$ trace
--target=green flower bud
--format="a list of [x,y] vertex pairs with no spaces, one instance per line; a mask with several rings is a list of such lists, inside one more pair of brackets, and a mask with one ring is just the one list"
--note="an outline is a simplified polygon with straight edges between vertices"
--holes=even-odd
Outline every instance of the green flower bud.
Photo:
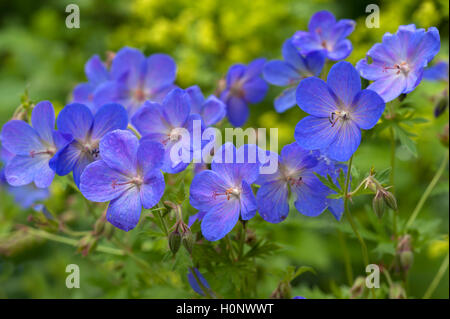
[[354,283],[352,287],[350,289],[350,294],[352,299],[360,298],[363,294],[365,289],[365,278],[361,276],[360,276],[356,278]]
[[192,252],[193,247],[194,243],[194,238],[192,233],[188,227],[183,233],[182,236],[182,243],[186,250],[191,254]]
[[177,229],[176,230],[169,234],[169,247],[172,253],[175,255],[178,251],[180,247],[181,243],[181,236]]
[[372,203],[373,210],[378,217],[378,218],[382,218],[383,215],[385,211],[385,200],[383,195],[381,191],[377,191]]
[[383,192],[384,199],[386,203],[389,207],[395,211],[399,210],[398,209],[397,202],[395,197],[391,192],[387,191]]
[[94,229],[94,233],[96,236],[100,236],[103,232],[105,229],[106,219],[105,215],[103,215],[95,222]]
[[409,269],[412,265],[414,259],[414,255],[412,251],[408,250],[407,251],[403,251],[399,253],[400,264],[405,271]]

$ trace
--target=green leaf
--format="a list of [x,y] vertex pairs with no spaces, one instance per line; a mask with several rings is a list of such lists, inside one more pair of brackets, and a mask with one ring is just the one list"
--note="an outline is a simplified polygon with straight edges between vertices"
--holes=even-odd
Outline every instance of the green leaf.
[[415,135],[411,134],[413,133],[408,132],[399,126],[397,125],[393,125],[394,129],[399,139],[401,144],[415,157],[419,156],[418,155],[417,150],[415,143],[410,137]]
[[327,173],[327,178],[326,178],[315,172],[314,173],[324,185],[333,190],[337,192],[337,193],[341,193],[341,189],[336,185],[335,184],[329,175]]
[[375,175],[377,179],[381,184],[385,184],[388,183],[390,175],[391,169],[391,167],[389,167],[379,172],[375,172],[377,173]]

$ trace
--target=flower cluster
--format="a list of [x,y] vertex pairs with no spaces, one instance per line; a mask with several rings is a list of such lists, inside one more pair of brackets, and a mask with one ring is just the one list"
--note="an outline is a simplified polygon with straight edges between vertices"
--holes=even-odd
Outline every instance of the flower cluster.
[[[197,170],[190,186],[189,203],[199,212],[192,216],[189,225],[200,220],[203,237],[210,241],[216,241],[227,235],[238,222],[252,219],[258,213],[266,222],[279,223],[288,217],[292,197],[295,210],[306,216],[316,217],[328,209],[338,221],[343,213],[343,200],[330,198],[334,191],[322,183],[318,176],[329,176],[333,181],[347,167],[341,163],[350,159],[360,144],[363,130],[372,129],[382,116],[386,103],[403,94],[411,92],[420,82],[423,76],[433,79],[442,78],[444,65],[423,72],[440,48],[439,32],[434,28],[417,30],[414,25],[400,26],[396,34],[387,33],[356,66],[344,61],[336,62],[322,81],[325,62],[342,60],[350,55],[353,46],[347,38],[356,27],[353,20],[337,20],[330,12],[320,11],[311,18],[307,31],[298,31],[282,45],[283,60],[256,59],[247,65],[237,64],[231,66],[214,95],[205,96],[197,85],[184,89],[175,86],[177,64],[167,54],[153,54],[147,57],[137,49],[126,47],[118,51],[106,64],[96,55],[86,63],[85,70],[88,82],[75,86],[72,101],[61,110],[56,119],[53,105],[47,101],[40,102],[33,109],[30,124],[22,120],[11,120],[2,127],[1,136],[5,166],[1,176],[11,187],[31,186],[44,191],[28,195],[32,201],[45,199],[55,174],[63,176],[72,173],[73,181],[85,198],[94,202],[109,202],[106,217],[111,224],[125,231],[135,228],[139,221],[142,208],[150,209],[159,203],[165,191],[165,174],[177,174],[187,170],[197,152],[203,149],[205,141],[195,141],[193,132],[197,122],[202,133],[209,126],[218,125],[226,117],[233,126],[244,126],[249,116],[249,104],[261,103],[268,90],[268,83],[285,88],[274,102],[276,112],[284,112],[296,104],[309,115],[299,120],[293,135],[295,142],[284,147],[277,156],[277,170],[270,174],[262,174],[261,169],[266,163],[262,159],[265,151],[252,144],[235,147],[231,142],[214,151],[211,164],[201,161],[201,169]],[[362,89],[360,75],[373,83]],[[195,286],[192,271],[189,276],[191,284]]]

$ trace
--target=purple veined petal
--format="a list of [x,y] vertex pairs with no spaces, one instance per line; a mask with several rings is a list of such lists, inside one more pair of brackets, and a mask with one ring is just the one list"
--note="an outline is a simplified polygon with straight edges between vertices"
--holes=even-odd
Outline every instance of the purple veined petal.
[[[190,162],[184,161],[183,160],[175,162],[171,160],[171,145],[169,145],[166,149],[164,158],[163,165],[161,168],[162,171],[166,173],[172,174],[176,174],[182,171],[183,171],[189,166]],[[179,150],[179,157],[183,159],[183,150]],[[189,158],[191,157],[191,154],[188,154]]]
[[194,223],[198,220],[201,221],[206,213],[205,211],[199,211],[199,212],[195,214],[190,216],[188,220],[188,227],[190,227],[191,228]]
[[[282,54],[284,61],[298,71],[306,71],[307,67],[305,63],[305,60],[301,55],[295,46],[292,42],[292,39],[288,39],[283,43],[282,50]],[[266,65],[268,64],[267,62]]]
[[163,54],[154,54],[146,59],[146,69],[144,81],[144,86],[147,88],[158,88],[165,87],[171,84],[175,81],[176,75],[176,66],[175,62],[169,55]]
[[90,83],[94,85],[98,85],[108,80],[109,78],[109,74],[104,64],[101,60],[98,55],[93,55],[87,62],[85,66],[85,73]]
[[332,126],[328,118],[319,118],[312,116],[307,116],[300,121],[296,126],[294,135],[295,139],[300,146],[305,149],[308,150],[324,149],[334,142],[339,131],[339,125]]
[[50,160],[49,165],[58,175],[63,176],[68,174],[72,171],[78,160],[82,155],[81,147],[78,141],[73,140],[64,147],[57,152],[54,157]]
[[97,106],[95,102],[94,103],[94,99],[96,88],[96,87],[89,83],[82,83],[77,85],[74,89],[72,93],[73,98],[72,102],[76,103],[80,103],[85,105],[91,110],[92,114],[95,114],[97,110]]
[[361,139],[361,133],[360,129],[356,123],[350,120],[345,121],[340,121],[334,125],[339,127],[339,131],[336,136],[335,140],[330,144],[326,151],[329,157],[337,161],[348,161],[353,154],[357,149],[360,143]]
[[356,64],[356,68],[362,77],[368,80],[374,81],[387,76],[387,74],[383,63],[379,62],[373,62],[369,64],[367,60],[367,58],[361,60]]
[[402,92],[406,94],[412,92],[420,83],[423,77],[424,68],[418,68],[420,69],[410,71],[406,77],[406,81],[405,88]]
[[266,64],[266,59],[264,58],[258,58],[249,63],[247,67],[244,75],[245,79],[250,80],[255,77],[259,77],[262,72],[265,62]]
[[315,52],[308,53],[304,58],[306,66],[306,71],[310,73],[311,74],[307,74],[301,73],[305,76],[319,76],[324,66],[326,59],[326,55],[321,51],[313,51]]
[[[192,271],[193,270],[189,269],[188,277],[188,281],[193,290],[199,294],[203,296],[205,296],[205,294],[198,283],[195,277],[192,273]],[[210,287],[207,281],[206,280],[198,270],[197,268],[193,268],[197,277],[205,288],[210,289]]]
[[225,117],[226,113],[226,107],[224,103],[215,96],[212,95],[207,98],[202,107],[201,115],[206,126],[210,126],[217,123]]
[[344,201],[341,199],[328,199],[328,210],[330,211],[337,221],[340,221],[343,215],[344,211]]
[[170,134],[171,129],[168,124],[163,117],[162,111],[162,107],[159,103],[146,102],[144,106],[137,111],[131,119],[131,122],[136,129],[144,136],[156,133],[161,134],[167,136]]
[[226,199],[221,201],[215,206],[208,211],[204,217],[201,224],[201,230],[204,237],[209,241],[216,241],[221,239],[233,229],[237,222],[239,218],[240,208],[240,203],[238,199],[234,199],[226,200]]
[[248,118],[249,114],[249,110],[247,104],[244,99],[238,97],[230,96],[226,102],[227,110],[227,116],[231,124],[236,127],[240,127],[240,126],[244,125]]
[[132,48],[128,47],[124,47],[116,54],[112,62],[110,72],[112,79],[117,80],[126,78],[125,79],[128,86],[133,87],[137,86],[141,79],[142,73],[142,68],[145,64],[145,57],[139,50]]
[[11,120],[4,125],[1,132],[1,139],[3,147],[13,154],[20,155],[24,155],[29,156],[31,152],[35,151],[41,151],[45,149],[36,131],[27,123],[23,121],[19,120]]
[[77,186],[79,189],[80,185],[81,176],[87,166],[91,163],[95,161],[95,160],[91,155],[84,153],[82,153],[80,157],[78,159],[73,168],[73,176],[74,182]]
[[296,97],[297,103],[303,111],[314,116],[321,117],[329,117],[331,113],[337,110],[338,101],[337,98],[327,84],[322,80],[315,77],[307,78],[301,81],[298,86],[296,92]]
[[144,184],[141,185],[140,190],[140,196],[141,202],[144,208],[149,209],[156,205],[159,202],[163,195],[165,187],[165,183],[163,174],[158,170],[154,170],[152,171],[148,171],[146,175],[144,180]]
[[333,50],[328,52],[327,57],[331,60],[335,61],[344,59],[348,57],[352,51],[353,48],[351,43],[350,40],[346,39],[338,42],[333,48]]
[[119,129],[125,130],[128,125],[128,116],[126,111],[123,106],[119,104],[106,104],[101,107],[96,114],[94,118],[92,129],[92,139],[98,140],[102,137],[109,132]]
[[327,79],[327,83],[337,97],[343,102],[345,106],[350,106],[352,103],[357,93],[361,91],[361,82],[360,77],[357,71],[350,62],[342,61],[334,65],[329,71]]
[[227,88],[229,88],[237,81],[241,79],[246,71],[246,66],[242,64],[233,64],[229,69],[226,76]]
[[111,168],[102,160],[91,163],[86,167],[81,175],[80,182],[80,191],[88,200],[96,202],[105,202],[110,201],[118,197],[132,186],[129,182],[130,178]]
[[271,173],[261,172],[261,167],[268,165],[270,163],[263,163],[260,167],[260,173],[257,179],[254,183],[260,185],[261,185],[275,181],[283,178],[280,168],[281,162],[281,160],[278,154],[273,152],[267,151],[269,152],[266,152],[267,156],[273,156],[274,160],[276,160],[277,167],[275,171]]
[[351,114],[351,119],[362,129],[368,130],[375,126],[385,109],[385,104],[383,99],[374,91],[365,89],[361,91],[356,95],[352,105]]
[[321,42],[317,35],[302,31],[297,31],[292,38],[292,42],[302,55],[306,55],[312,52],[318,51],[323,53],[324,54],[328,53],[327,52],[321,44],[320,42]]
[[191,112],[190,108],[189,97],[183,89],[176,88],[171,91],[166,97],[163,102],[162,112],[165,119],[170,125],[172,128],[183,127],[185,124],[187,119]]
[[331,12],[324,10],[316,13],[312,16],[308,24],[308,29],[311,33],[312,32],[320,33],[331,28],[335,25],[336,21],[336,20],[334,16]]
[[303,184],[298,187],[293,187],[292,190],[296,194],[297,198],[294,203],[295,208],[302,214],[306,216],[313,217],[317,216],[323,213],[327,208],[327,192],[320,191],[315,188],[323,188],[323,184],[321,184],[320,180],[316,177],[314,182],[309,184],[310,185]]
[[42,179],[38,179],[40,188],[44,188],[48,187],[51,183],[53,176],[49,181],[49,176],[52,172],[48,165],[49,158],[48,155],[37,155],[33,157],[29,156],[17,155],[12,159],[10,160],[6,166],[5,171],[5,176],[8,183],[12,186],[23,186],[31,183],[37,178],[39,174],[42,174]]
[[448,62],[444,61],[441,61],[430,67],[424,70],[423,78],[430,81],[443,81],[448,80],[449,76],[449,66]]
[[205,101],[205,99],[201,90],[197,85],[195,85],[186,89],[185,92],[188,94],[191,108],[191,113],[200,114],[201,114],[202,110],[202,107]]
[[111,201],[108,208],[106,215],[107,220],[113,225],[121,230],[128,231],[136,227],[139,221],[142,208],[140,198],[140,194],[138,188],[134,186],[135,187],[131,187],[116,198]]
[[43,140],[49,143],[53,144],[53,132],[55,125],[55,114],[54,109],[52,105],[49,101],[43,101],[38,103],[35,107],[32,112],[31,120],[33,128],[34,128],[41,138]]
[[42,162],[42,166],[37,173],[34,178],[34,184],[39,188],[48,188],[51,184],[54,178],[55,174],[55,173],[49,166],[49,158],[47,157],[45,161]]
[[335,43],[337,43],[349,36],[354,30],[357,23],[353,20],[347,19],[343,19],[338,21],[337,21],[335,25],[334,25],[330,34],[330,39],[334,40]]
[[300,81],[301,77],[297,70],[287,62],[279,60],[273,60],[266,63],[263,70],[263,75],[265,80],[271,84],[279,86],[286,86],[291,85],[296,82]]
[[289,109],[296,105],[296,86],[285,89],[280,95],[279,95],[275,98],[274,103],[275,110],[279,113],[282,113],[288,109]]
[[235,179],[239,180],[244,180],[250,184],[254,183],[257,179],[259,175],[259,168],[261,164],[259,160],[259,152],[262,150],[254,144],[245,144],[240,147],[236,152],[236,164],[233,165],[233,174]]
[[287,217],[289,212],[288,193],[288,189],[287,184],[285,181],[278,179],[262,185],[258,190],[256,199],[257,199],[259,213],[264,220],[271,223],[278,223],[282,221]]
[[225,195],[216,195],[219,194],[225,194],[225,193],[229,186],[225,180],[221,176],[215,172],[211,170],[206,170],[195,175],[192,181],[190,188],[190,203],[193,207],[203,211],[208,211],[226,197]]
[[137,161],[139,168],[143,173],[145,175],[150,171],[161,168],[163,164],[164,154],[164,148],[161,143],[155,142],[148,140],[142,139],[137,150]]
[[8,188],[8,192],[12,194],[16,203],[20,205],[24,209],[30,208],[36,203],[44,200],[48,198],[50,194],[48,188],[38,188],[32,183],[27,185],[18,187],[14,187],[12,186]]
[[288,171],[300,171],[306,169],[312,169],[318,165],[318,161],[316,157],[309,151],[301,148],[298,143],[294,142],[285,146],[281,151],[280,158],[281,156],[282,164]]
[[381,78],[370,84],[366,89],[372,90],[378,93],[383,99],[386,103],[391,101],[396,98],[401,94],[402,94],[406,87],[407,82],[405,77],[401,74],[395,75],[388,75],[383,78]]
[[118,103],[122,105],[128,109],[132,99],[131,96],[131,92],[129,88],[124,84],[120,82],[116,81],[107,81],[101,85],[94,91],[93,96],[93,103],[96,107],[101,106],[105,104],[112,103]]
[[242,182],[242,190],[240,196],[240,208],[242,220],[248,220],[254,217],[258,208],[255,196],[249,184],[244,180]]
[[7,164],[15,155],[9,151],[4,147],[3,148],[0,144],[0,161],[1,161],[5,164]]
[[377,43],[367,52],[367,56],[371,57],[374,62],[378,62],[386,64],[386,66],[392,66],[398,62],[397,60],[401,53],[402,49],[401,44],[397,36],[387,33],[383,37],[383,43]]
[[58,130],[66,134],[71,134],[75,139],[79,140],[83,140],[87,137],[91,130],[92,125],[94,120],[92,113],[88,107],[82,104],[77,103],[69,104],[62,109],[58,116],[57,121]]
[[440,50],[440,37],[438,29],[434,27],[430,27],[427,32],[426,32],[415,41],[411,41],[409,50],[408,51],[409,63],[419,66],[424,66],[431,61],[434,57]]
[[222,145],[220,149],[215,153],[211,163],[211,170],[218,174],[224,180],[227,187],[236,186],[234,182],[235,182],[235,175],[236,155],[237,150],[231,142],[227,142]]
[[247,81],[243,84],[244,97],[248,102],[253,104],[261,102],[264,98],[268,90],[268,85],[262,78],[256,77],[251,80]]
[[168,93],[172,91],[173,89],[180,88],[176,85],[172,84],[161,88],[156,89],[152,89],[152,90],[148,99],[148,101],[159,103],[161,104],[164,100]]
[[99,145],[101,157],[109,167],[118,171],[125,175],[134,176],[136,172],[137,160],[137,153],[139,145],[139,141],[135,135],[129,131],[125,130],[115,130],[105,135],[101,140]]

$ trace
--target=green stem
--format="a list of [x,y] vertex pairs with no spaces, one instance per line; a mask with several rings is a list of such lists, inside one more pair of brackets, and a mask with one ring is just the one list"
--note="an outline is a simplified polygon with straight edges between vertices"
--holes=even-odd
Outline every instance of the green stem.
[[158,216],[162,225],[163,230],[166,236],[169,236],[169,233],[167,225],[165,220],[162,215],[160,211],[156,211],[158,212],[155,212]]
[[133,125],[129,124],[127,128],[135,134],[138,139],[140,139],[142,136],[141,135]]
[[[394,187],[393,188],[392,192],[396,191],[395,190],[394,183],[395,159],[396,155],[396,143],[394,131],[393,127],[391,125],[390,129],[391,143],[391,156],[390,160],[391,164],[390,179],[390,185]],[[397,211],[393,210],[393,233],[395,240],[397,237]],[[393,115],[393,111],[391,107],[391,112]]]
[[434,188],[441,177],[447,165],[449,157],[449,152],[447,151],[441,164],[438,170],[430,183],[423,194],[409,219],[406,224],[404,228],[404,232],[406,233],[408,229],[414,222],[426,201]]
[[353,272],[349,254],[345,240],[344,236],[341,231],[337,228],[338,236],[342,250],[344,257],[346,274],[349,286],[353,286]]
[[229,246],[230,254],[230,256],[232,260],[236,260],[236,258],[234,252],[233,246],[230,238],[229,235],[226,235],[225,238],[226,241],[228,246]]
[[440,282],[445,273],[446,272],[449,265],[449,253],[447,253],[447,255],[440,267],[436,275],[428,288],[425,293],[423,297],[423,299],[429,299],[432,295]]
[[239,254],[239,261],[242,258],[244,250],[245,239],[246,229],[246,223],[243,221],[241,221],[241,232],[240,237]]
[[[30,234],[43,238],[57,242],[62,243],[76,247],[78,246],[79,240],[74,239],[49,233],[45,231],[32,228],[27,228],[27,230]],[[96,246],[96,251],[122,256],[125,255],[125,251],[101,245]]]

